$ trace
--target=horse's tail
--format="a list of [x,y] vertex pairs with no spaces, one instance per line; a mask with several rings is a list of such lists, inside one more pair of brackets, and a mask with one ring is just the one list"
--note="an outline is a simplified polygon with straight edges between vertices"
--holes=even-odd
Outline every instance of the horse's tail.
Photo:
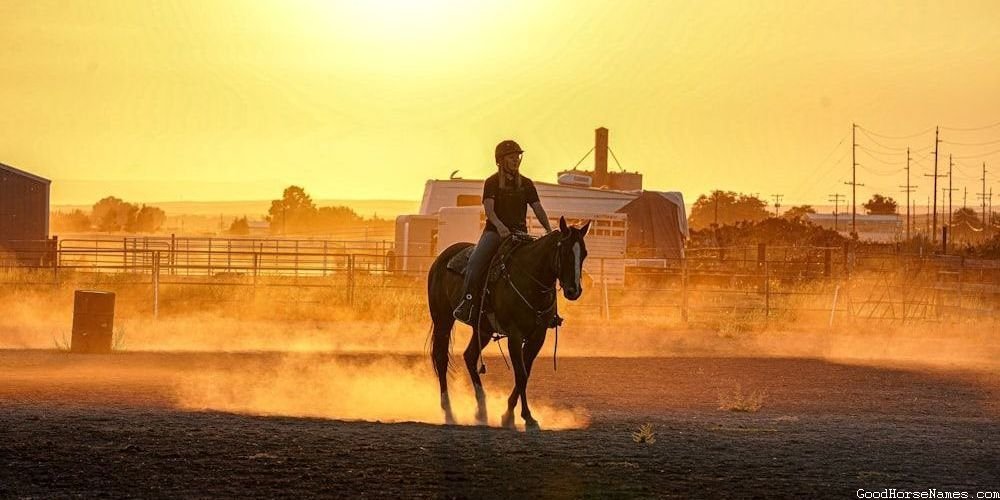
[[470,244],[456,244],[442,252],[431,266],[428,273],[428,304],[432,322],[430,337],[431,343],[431,360],[435,371],[443,387],[448,373],[452,333],[455,320],[452,314],[455,305],[449,293],[450,282],[457,278],[448,275],[447,262],[456,253]]

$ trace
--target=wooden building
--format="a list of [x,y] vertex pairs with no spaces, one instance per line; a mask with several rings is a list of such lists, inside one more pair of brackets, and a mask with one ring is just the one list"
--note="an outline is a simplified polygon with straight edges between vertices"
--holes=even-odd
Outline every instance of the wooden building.
[[0,162],[0,246],[18,254],[21,261],[25,260],[21,254],[33,254],[37,257],[39,251],[45,248],[44,241],[49,238],[50,185],[51,181]]

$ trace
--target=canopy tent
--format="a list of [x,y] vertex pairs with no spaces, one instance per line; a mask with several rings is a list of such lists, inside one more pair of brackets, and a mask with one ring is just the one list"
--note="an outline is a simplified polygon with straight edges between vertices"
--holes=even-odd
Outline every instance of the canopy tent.
[[683,258],[684,235],[686,228],[681,228],[683,210],[663,193],[652,191],[645,191],[616,212],[628,215],[627,246],[628,256],[639,258]]

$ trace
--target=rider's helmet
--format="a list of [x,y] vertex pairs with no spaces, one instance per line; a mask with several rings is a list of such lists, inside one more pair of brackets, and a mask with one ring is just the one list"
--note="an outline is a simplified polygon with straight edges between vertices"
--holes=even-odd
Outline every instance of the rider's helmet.
[[502,158],[508,154],[515,153],[522,153],[524,152],[516,141],[508,139],[500,142],[495,149],[495,160],[498,164]]

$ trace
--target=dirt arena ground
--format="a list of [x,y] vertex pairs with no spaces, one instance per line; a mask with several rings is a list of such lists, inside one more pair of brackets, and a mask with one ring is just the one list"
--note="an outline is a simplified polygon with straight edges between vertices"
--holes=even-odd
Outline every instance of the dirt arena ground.
[[[807,359],[691,357],[657,358],[564,358],[554,372],[549,358],[539,358],[528,396],[544,430],[538,433],[469,426],[438,426],[437,397],[428,361],[422,356],[286,354],[132,353],[86,357],[51,350],[0,350],[0,498],[104,497],[309,496],[366,497],[734,497],[807,496],[853,498],[857,489],[1000,491],[1000,372],[949,368],[879,367]],[[492,358],[486,380],[492,419],[496,419],[511,379],[500,358]],[[736,412],[719,409],[735,391],[763,396],[759,412]],[[456,412],[470,419],[473,410],[462,371],[453,374]],[[630,433],[651,423],[655,443],[636,443]]]

